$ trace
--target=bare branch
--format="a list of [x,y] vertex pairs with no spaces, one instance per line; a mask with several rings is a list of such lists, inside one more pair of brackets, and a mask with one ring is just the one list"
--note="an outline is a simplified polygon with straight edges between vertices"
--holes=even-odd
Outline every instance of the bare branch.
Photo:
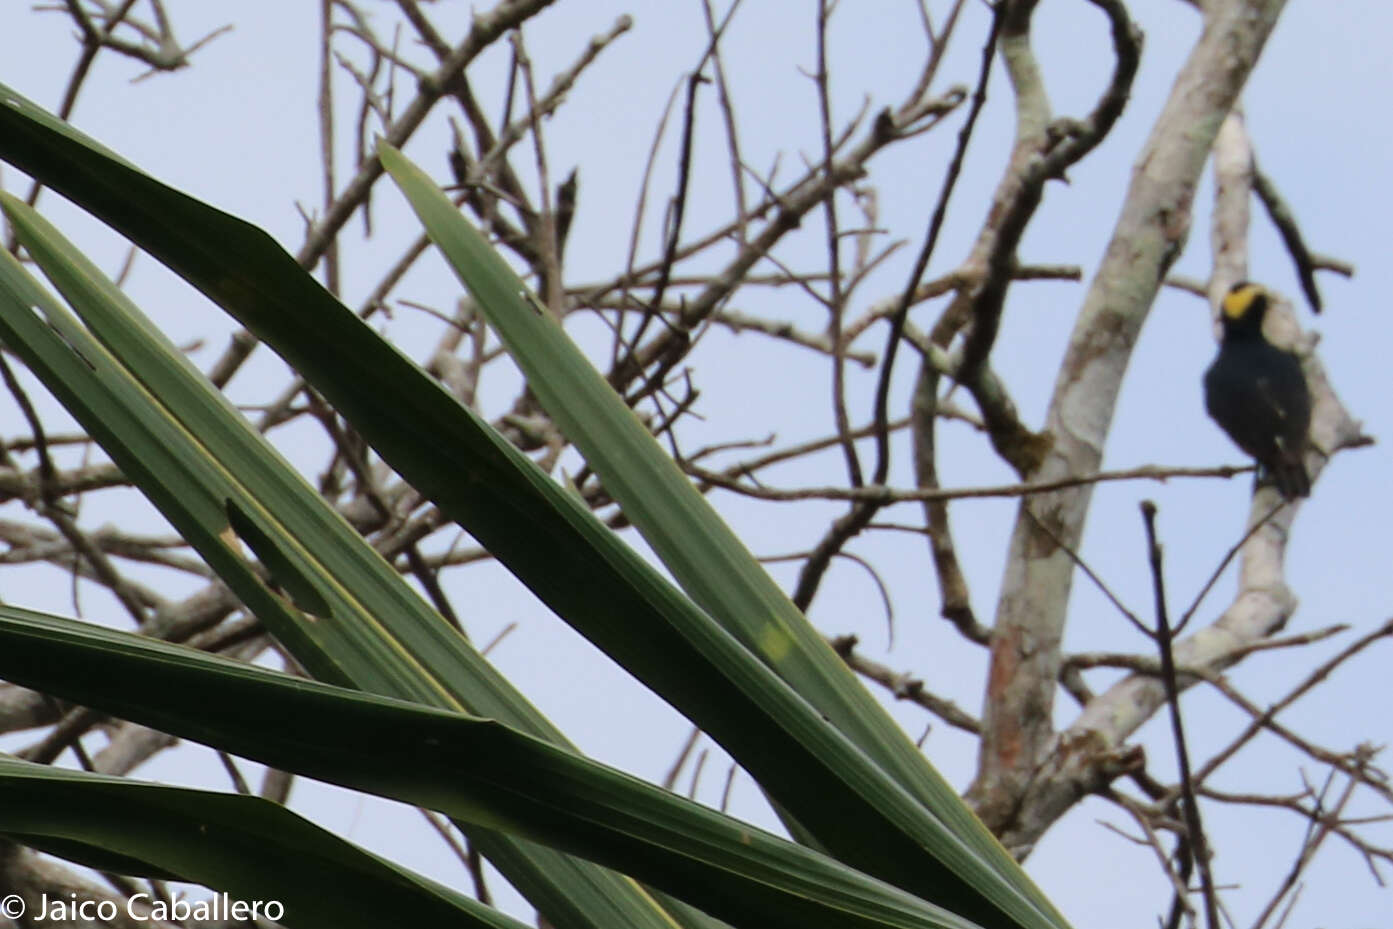
[[882,506],[919,501],[1007,497],[1029,497],[1103,482],[1144,479],[1164,481],[1174,478],[1228,478],[1253,471],[1253,466],[1185,467],[1140,466],[1136,468],[1059,478],[1055,480],[964,488],[943,488],[901,489],[878,485],[850,488],[830,486],[800,489],[783,489],[742,485],[733,477],[688,465],[687,470],[705,482],[757,499],[774,501],[815,500],[842,500],[867,502]]
[[884,687],[898,700],[907,700],[917,704],[955,728],[974,734],[980,733],[980,726],[976,719],[952,702],[926,691],[924,681],[907,672],[897,672],[885,665],[861,655],[855,651],[858,641],[855,636],[838,636],[829,639],[829,644],[843,659],[851,669]]

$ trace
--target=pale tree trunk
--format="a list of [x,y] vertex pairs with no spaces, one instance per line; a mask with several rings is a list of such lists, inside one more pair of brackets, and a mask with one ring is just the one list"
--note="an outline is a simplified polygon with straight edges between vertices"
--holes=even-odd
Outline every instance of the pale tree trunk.
[[[1186,242],[1196,186],[1220,127],[1235,103],[1284,5],[1283,0],[1213,0],[1203,6],[1204,27],[1136,163],[1121,214],[1101,266],[1086,295],[1061,366],[1047,416],[1046,433],[1052,442],[1031,477],[1044,480],[1097,472],[1122,381],[1144,321],[1166,273]],[[1056,733],[1051,719],[1062,659],[1061,644],[1075,564],[1068,551],[1078,549],[1093,489],[1086,485],[1024,499],[1013,532],[996,616],[978,772],[967,796],[981,817],[1018,855],[1026,853],[1046,827],[1078,798],[1141,762],[1138,752],[1121,747],[1122,727],[1094,725],[1092,707],[1065,733]]]

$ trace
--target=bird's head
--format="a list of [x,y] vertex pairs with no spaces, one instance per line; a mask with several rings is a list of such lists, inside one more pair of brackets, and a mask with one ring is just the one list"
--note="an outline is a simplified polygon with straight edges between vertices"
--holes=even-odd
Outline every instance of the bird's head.
[[1260,332],[1269,301],[1269,292],[1261,285],[1245,281],[1240,281],[1232,286],[1221,302],[1221,318],[1225,332]]

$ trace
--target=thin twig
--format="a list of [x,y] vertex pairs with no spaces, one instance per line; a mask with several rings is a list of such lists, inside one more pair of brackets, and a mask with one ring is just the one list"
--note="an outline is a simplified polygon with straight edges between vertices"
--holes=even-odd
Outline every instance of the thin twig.
[[1060,479],[964,488],[898,488],[876,485],[853,488],[828,486],[798,489],[755,487],[740,483],[727,474],[719,474],[687,464],[685,469],[703,481],[752,498],[771,501],[815,500],[839,500],[870,503],[878,507],[927,500],[949,500],[979,498],[1024,497],[1046,493],[1061,489],[1107,482],[1144,479],[1164,481],[1175,478],[1228,478],[1253,471],[1253,466],[1181,467],[1142,466],[1136,468],[1065,477]]
[[1320,260],[1309,251],[1292,212],[1280,195],[1274,182],[1260,170],[1254,159],[1252,175],[1253,190],[1258,196],[1279,233],[1296,267],[1303,291],[1315,313],[1321,313],[1322,303],[1315,277],[1315,271],[1319,269],[1335,271],[1345,277],[1352,277],[1354,269],[1352,265],[1326,258]]

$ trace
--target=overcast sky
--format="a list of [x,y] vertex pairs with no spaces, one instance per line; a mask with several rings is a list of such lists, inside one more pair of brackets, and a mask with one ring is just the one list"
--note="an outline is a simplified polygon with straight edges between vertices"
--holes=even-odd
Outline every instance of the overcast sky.
[[[1290,3],[1243,98],[1257,157],[1291,204],[1312,247],[1357,265],[1353,281],[1322,275],[1327,313],[1314,320],[1301,302],[1290,263],[1255,201],[1250,275],[1292,295],[1303,323],[1321,332],[1320,353],[1345,404],[1383,444],[1336,457],[1296,520],[1287,580],[1302,603],[1288,632],[1347,622],[1362,630],[1393,613],[1388,571],[1393,504],[1390,488],[1390,214],[1389,41],[1393,16],[1387,3]],[[236,29],[198,53],[193,68],[132,84],[138,64],[103,55],[77,104],[74,123],[158,178],[265,227],[293,253],[304,235],[296,204],[321,200],[314,102],[318,4],[251,1],[240,4],[171,3],[182,37],[192,39],[236,16]],[[546,130],[555,174],[580,165],[580,205],[568,254],[569,283],[600,278],[622,264],[638,184],[659,113],[705,43],[699,4],[686,0],[647,4],[562,0],[528,27],[527,42],[543,84],[624,12],[636,23],[586,74]],[[1029,424],[1040,425],[1062,346],[1115,219],[1132,164],[1199,25],[1189,5],[1172,0],[1131,4],[1147,38],[1142,67],[1128,109],[1109,139],[1061,184],[1052,185],[1019,254],[1024,262],[1080,264],[1085,283],[1025,283],[1013,287],[994,360]],[[686,726],[496,569],[457,573],[450,589],[476,642],[520,624],[494,655],[499,667],[590,755],[645,777],[660,779],[687,733]],[[976,713],[986,660],[942,624],[923,538],[883,532],[848,548],[878,566],[895,596],[895,650],[874,585],[858,567],[839,563],[811,611],[823,631],[859,634],[865,648]],[[1205,304],[1170,290],[1158,299],[1134,358],[1106,451],[1105,467],[1239,463],[1242,457],[1204,415],[1198,380],[1215,350]],[[1136,502],[1157,500],[1172,596],[1186,602],[1240,533],[1250,500],[1247,480],[1103,484],[1095,494],[1082,556],[1140,613],[1151,604]],[[782,151],[785,177],[818,148],[812,83],[814,18],[809,4],[746,3],[725,46],[747,160],[766,166]],[[682,435],[692,447],[737,433],[797,440],[829,431],[825,362],[800,350],[716,334],[695,358],[703,417]],[[1027,867],[1079,929],[1150,925],[1170,895],[1149,851],[1099,827],[1098,818],[1135,832],[1114,806],[1088,800],[1046,835]],[[832,50],[834,113],[844,121],[868,99],[875,108],[900,101],[922,62],[923,44],[911,0],[872,0],[838,10]],[[1301,842],[1302,823],[1269,811],[1254,814],[1208,805],[1205,816],[1222,841],[1215,867],[1238,925],[1248,925]],[[881,224],[910,243],[863,291],[868,301],[898,291],[917,246],[957,128],[957,123],[875,160],[869,182],[881,189]],[[299,785],[293,806],[331,829],[458,887],[466,878],[413,812],[336,790]],[[1110,68],[1103,18],[1082,0],[1048,0],[1036,16],[1037,51],[1057,113],[1086,113]],[[1285,717],[1337,749],[1392,741],[1386,647],[1374,649]],[[55,110],[76,51],[67,20],[13,3],[0,28],[0,81]],[[1290,926],[1386,926],[1393,902],[1347,845],[1329,843],[1312,869]],[[1000,67],[930,275],[951,270],[963,257],[1000,171],[1012,124]],[[149,260],[137,264],[129,292],[179,343],[204,338],[203,365],[220,353],[231,323]],[[958,503],[953,517],[978,616],[990,620],[1015,506],[1010,501]],[[793,510],[716,494],[716,503],[760,556],[806,550],[841,507],[812,504]],[[345,251],[344,290],[353,305],[419,228],[385,180],[373,198],[378,238]],[[717,110],[700,109],[689,230],[709,229],[729,213],[728,172]],[[1075,581],[1067,643],[1071,649],[1146,651],[1146,646],[1083,577]],[[1326,773],[1267,742],[1256,742],[1215,786],[1292,793]],[[1339,642],[1305,652],[1256,656],[1232,675],[1259,702],[1278,697]],[[1013,476],[967,430],[945,425],[944,486],[1007,483]],[[1243,722],[1223,701],[1198,692],[1184,701],[1198,756],[1224,743]],[[972,82],[987,22],[983,9],[971,3],[937,87]],[[205,786],[226,786],[211,751],[193,747],[156,760],[142,775]],[[124,246],[49,194],[40,207],[114,272]],[[72,613],[66,582],[0,573],[0,597],[14,604]],[[935,723],[925,745],[929,758],[962,787],[975,762],[975,742]],[[238,399],[263,402],[283,385],[280,364],[263,349],[232,386]],[[438,262],[428,262],[397,295],[448,309],[459,290]],[[1209,272],[1207,175],[1187,249],[1174,271],[1203,279]],[[439,336],[430,318],[400,309],[383,330],[416,355]],[[840,462],[833,456],[770,473],[780,487],[834,483]],[[406,150],[437,177],[444,177],[445,129],[433,123]],[[1158,777],[1173,777],[1167,734],[1154,722],[1141,732]],[[470,4],[445,0],[427,6],[447,37],[462,35]],[[482,100],[495,107],[503,59],[491,54],[471,74]],[[737,779],[732,811],[773,824],[749,778]],[[727,762],[714,748],[698,796],[718,802]],[[818,260],[820,218],[781,254]],[[91,498],[85,520],[123,519],[130,501]],[[777,292],[759,313],[790,319],[807,307]],[[1212,621],[1235,590],[1231,569],[1198,619]],[[672,137],[662,151],[654,190],[667,191],[677,151]],[[866,417],[873,380],[852,381],[853,419]],[[890,707],[915,738],[931,720],[910,706]],[[906,407],[913,365],[902,360],[896,381],[898,410]],[[661,216],[651,210],[642,254],[655,255]],[[484,393],[497,407],[517,384],[505,377]],[[892,479],[913,482],[903,445]],[[880,351],[884,333],[875,329],[859,347]],[[1061,695],[1058,721],[1068,723],[1075,707]],[[101,597],[85,599],[91,618],[102,619]],[[919,510],[902,507],[893,518],[918,523]],[[507,908],[527,919],[531,910],[512,899]],[[391,5],[367,2],[386,22]],[[5,188],[22,189],[7,167]],[[770,567],[787,584],[792,568]],[[312,475],[322,462],[300,457]]]

